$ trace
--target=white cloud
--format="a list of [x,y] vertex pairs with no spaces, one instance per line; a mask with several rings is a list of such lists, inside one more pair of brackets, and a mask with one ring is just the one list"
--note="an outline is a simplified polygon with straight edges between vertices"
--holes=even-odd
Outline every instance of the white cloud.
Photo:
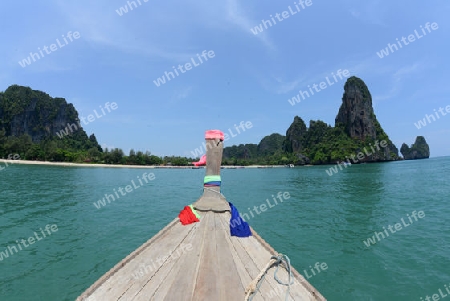
[[250,20],[247,16],[245,16],[241,7],[237,0],[228,0],[227,5],[228,21],[232,22],[241,28],[245,32],[250,35],[255,37],[261,41],[269,50],[275,50],[275,47],[268,37],[268,35],[265,31],[256,35],[253,34],[250,29],[258,25],[257,21]]
[[384,20],[384,15],[386,15],[387,10],[387,6],[386,2],[383,2],[379,0],[369,0],[364,2],[360,1],[353,1],[353,7],[349,9],[349,13],[355,18],[365,23],[386,27],[387,26]]
[[[92,43],[114,48],[122,51],[150,57],[161,58],[182,62],[190,59],[199,50],[187,37],[199,30],[229,30],[233,28],[238,28],[240,32],[254,36],[249,29],[257,23],[247,17],[238,1],[234,0],[228,0],[222,4],[207,1],[179,4],[176,8],[166,3],[152,4],[148,3],[137,8],[120,17],[115,11],[119,6],[114,6],[106,1],[87,2],[84,6],[83,1],[72,3],[61,0],[55,0],[61,11],[65,16],[70,24],[80,32],[83,37]],[[147,30],[133,20],[131,15],[144,12],[149,14],[146,25]],[[255,36],[270,49],[275,48],[265,33]],[[109,7],[110,11],[106,11],[105,7]]]
[[410,76],[414,74],[423,70],[424,64],[420,62],[416,62],[416,63],[402,67],[393,72],[391,76],[390,86],[390,90],[386,93],[381,95],[377,95],[377,96],[373,98],[374,102],[382,101],[387,100],[399,95],[402,90],[405,80]]
[[[67,21],[75,30],[79,31],[84,40],[88,41],[94,46],[99,45],[119,50],[128,53],[136,54],[148,57],[162,58],[182,62],[188,60],[195,54],[194,52],[178,51],[177,43],[173,43],[169,45],[160,43],[161,37],[167,34],[167,30],[164,31],[160,30],[168,24],[158,24],[158,20],[149,20],[145,27],[149,27],[160,28],[152,34],[146,32],[145,28],[136,28],[135,24],[128,22],[136,11],[130,11],[125,15],[121,17],[114,11],[120,6],[113,6],[105,2],[90,2],[84,6],[81,0],[75,4],[60,0],[55,0],[62,14],[66,17]],[[143,7],[136,8],[141,10],[153,8],[151,6]],[[110,13],[105,13],[105,6],[111,9]],[[128,21],[125,17],[130,17]]]

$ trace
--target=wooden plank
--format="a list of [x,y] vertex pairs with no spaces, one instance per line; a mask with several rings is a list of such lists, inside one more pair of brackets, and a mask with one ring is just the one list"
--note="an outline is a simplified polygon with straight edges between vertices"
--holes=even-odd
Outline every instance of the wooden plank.
[[200,259],[202,246],[204,242],[204,235],[205,229],[204,224],[209,220],[209,214],[201,213],[202,217],[196,229],[192,234],[192,238],[189,238],[194,248],[186,254],[165,276],[154,282],[146,285],[140,294],[135,300],[139,301],[156,300],[154,301],[169,300],[186,301],[191,299],[193,292],[194,284]]
[[[257,265],[254,258],[250,254],[247,249],[249,248],[248,241],[253,237],[241,238],[230,235],[230,239],[241,261],[244,265],[244,267],[250,278],[252,280],[244,285],[245,288],[257,277],[261,270]],[[270,300],[265,293],[273,289],[267,281],[263,281],[261,285],[260,290],[254,297],[253,300]],[[228,213],[222,214],[222,222],[225,226],[229,224],[229,220],[232,216]]]
[[157,255],[167,251],[160,248],[161,244],[168,247],[172,244],[176,244],[176,241],[181,240],[185,237],[190,230],[190,225],[183,229],[179,223],[178,225],[173,226],[171,230],[164,233],[155,240],[153,244],[149,245],[137,256],[132,259],[113,275],[108,282],[101,286],[93,293],[93,297],[102,298],[108,297],[106,298],[113,300],[120,300],[122,295],[132,288],[139,289],[135,287],[140,284],[145,278],[151,276],[148,274],[138,280],[134,279],[133,274],[138,272],[144,266],[153,265],[152,260],[156,260]]
[[318,301],[326,301],[326,298],[309,283],[298,271],[294,269],[293,273],[298,281],[299,285],[304,288],[309,292],[310,292],[313,297],[311,300]]
[[177,217],[164,228],[160,231],[154,236],[142,245],[136,250],[130,254],[124,259],[117,264],[101,277],[77,298],[76,301],[82,301],[88,298],[95,291],[101,286],[105,284],[111,277],[125,265],[130,261],[137,256],[143,251],[150,245],[168,231],[179,222]]
[[219,285],[225,285],[217,281],[219,273],[217,269],[218,265],[218,259],[216,255],[218,251],[217,246],[216,234],[215,219],[217,214],[209,212],[208,215],[209,217],[207,223],[203,224],[206,229],[204,239],[204,243],[202,247],[201,258],[196,279],[195,280],[195,286],[192,300],[196,301],[211,300],[219,300]]
[[[253,236],[247,241],[249,245],[248,249],[249,253],[256,261],[257,265],[260,270],[265,267],[270,260],[272,255],[278,255],[277,252],[272,253],[267,249]],[[287,286],[282,285],[277,282],[274,278],[274,273],[276,269],[276,266],[272,266],[266,273],[266,275],[263,281],[267,281],[273,289],[267,292],[260,292],[267,294],[267,296],[276,296],[283,299],[285,298],[287,291]],[[288,300],[299,300],[297,301],[310,300],[312,296],[309,291],[303,288],[295,278],[295,277],[292,273],[291,282],[293,279],[293,283],[291,286]],[[289,275],[286,269],[283,266],[278,269],[277,276],[283,283],[287,283],[289,279]],[[257,233],[253,231],[254,234]]]
[[138,279],[131,278],[132,284],[124,294],[119,299],[120,301],[125,300],[133,300],[143,289],[149,282],[158,282],[159,276],[169,272],[174,264],[180,260],[180,255],[185,255],[186,251],[186,246],[190,243],[189,238],[198,226],[198,223],[184,226],[180,224],[168,232],[166,237],[162,238],[147,252],[141,256],[135,259],[136,263],[134,265],[135,270],[128,269],[128,273],[137,273],[139,268],[147,267],[147,270],[144,269],[144,274]]
[[230,229],[229,224],[225,225],[223,222],[223,217],[216,219],[216,228],[220,229],[223,234],[223,244],[219,247],[229,250],[231,258],[233,265],[236,270],[235,271],[239,277],[239,283],[241,285],[236,288],[242,287],[242,296],[244,296],[245,286],[251,281],[250,276],[245,269],[244,265],[238,255],[230,238]]
[[[215,187],[207,187],[204,192],[200,199],[193,204],[195,208],[199,210],[206,211],[224,212],[230,210],[228,202],[220,194],[220,185]],[[221,165],[223,150],[223,141],[219,139],[206,139],[206,176],[214,175],[219,176],[220,174]]]
[[220,175],[220,169],[222,160],[223,148],[223,141],[222,141],[218,139],[205,139],[206,156],[206,175]]
[[[215,219],[216,234],[217,242],[217,254],[219,277],[217,281],[222,284],[220,287],[220,300],[228,301],[229,300],[242,300],[245,295],[245,288],[241,278],[241,274],[245,273],[241,260],[238,258],[235,250],[229,239],[230,235],[229,227],[223,227],[222,218],[218,216]],[[246,273],[247,279],[251,278]],[[238,272],[238,265],[240,270]]]
[[132,285],[131,279],[132,277],[131,273],[138,269],[139,262],[133,261],[136,257],[140,257],[144,253],[149,252],[149,246],[158,244],[158,241],[168,236],[168,232],[174,227],[176,227],[179,222],[178,217],[169,224],[153,237],[136,250],[129,255],[115,266],[98,280],[76,300],[82,300],[88,296],[91,296],[100,300],[106,296],[110,296],[114,300],[118,300],[121,295]]
[[[257,240],[252,236],[245,239],[239,240],[245,250],[255,263],[259,275],[261,271],[267,264],[270,260],[271,254],[265,249],[260,245],[253,243]],[[260,295],[266,300],[271,300],[277,291],[278,287],[278,283],[276,286],[273,282],[269,281],[270,275],[266,273],[265,277],[261,283],[260,290],[255,295]],[[252,279],[252,282],[256,277],[255,275]]]
[[[240,277],[241,282],[244,292],[240,299],[244,298],[245,292],[246,287],[250,284],[253,279],[250,276],[246,268],[244,263],[239,256],[236,247],[231,241],[231,239],[229,227],[229,223],[225,226],[222,221],[222,226],[227,228],[227,234],[225,238],[234,260],[236,268]],[[258,294],[253,297],[252,301],[262,301],[265,299],[260,295]],[[243,253],[243,249],[241,249],[242,251]]]
[[227,244],[226,248],[228,248],[235,264],[236,269],[240,278],[241,285],[245,291],[246,286],[250,283],[252,279],[251,280],[250,276],[245,268],[244,264],[239,256],[235,247],[231,240],[230,231],[229,233],[229,228],[226,228],[221,219],[218,220],[221,222],[221,227],[225,229],[226,233],[225,237],[224,241],[225,240]]
[[[296,268],[291,266],[292,272],[296,279],[296,281],[293,285],[298,286],[294,292],[301,291],[306,292],[311,298],[306,300],[321,301],[326,301],[325,297],[324,297],[295,269]],[[268,253],[277,254],[277,252],[253,229],[252,230],[253,235],[260,244],[270,252]],[[295,301],[296,300],[294,296]]]

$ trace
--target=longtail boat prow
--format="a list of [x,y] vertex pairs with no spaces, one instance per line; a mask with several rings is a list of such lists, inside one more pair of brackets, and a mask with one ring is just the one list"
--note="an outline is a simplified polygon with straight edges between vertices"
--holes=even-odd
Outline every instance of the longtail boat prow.
[[224,136],[220,130],[206,131],[206,171],[203,195],[194,203],[181,211],[179,216],[153,237],[115,266],[78,297],[76,301],[149,300],[187,301],[194,300],[202,301],[277,300],[326,300],[310,283],[291,266],[288,257],[278,253],[253,230],[240,216],[233,204],[229,203],[220,192],[221,179],[220,175]]

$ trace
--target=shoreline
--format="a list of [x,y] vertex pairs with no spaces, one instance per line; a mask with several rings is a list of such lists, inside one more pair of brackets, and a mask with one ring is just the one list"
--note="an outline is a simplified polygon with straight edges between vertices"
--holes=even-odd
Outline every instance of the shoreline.
[[[60,162],[26,160],[0,159],[0,172],[4,169],[9,166],[18,164],[25,165],[40,165],[49,166],[72,167],[85,167],[108,168],[129,168],[152,169],[202,169],[206,167],[204,166],[197,167],[192,165],[186,166],[142,165],[130,165],[112,164],[90,163],[82,163]],[[268,168],[289,168],[289,166],[283,165],[252,165],[244,166],[240,165],[235,166],[229,165],[223,166],[222,164],[221,169],[250,169],[259,168],[263,169]],[[316,164],[296,165],[295,168],[303,167],[322,166],[333,166],[338,164],[336,163],[327,163],[325,164]],[[362,164],[371,163],[384,163],[389,162],[406,161],[399,159],[401,160],[396,160],[373,162],[365,162]],[[363,163],[352,163],[352,165],[359,165]]]
[[[204,169],[205,165],[198,168],[194,166],[164,166],[142,165],[130,165],[108,164],[102,164],[82,163],[60,162],[41,161],[23,160],[14,160],[0,159],[0,163],[4,163],[8,166],[19,164],[24,165],[40,165],[49,166],[72,167],[86,167],[109,168],[128,168],[161,169]],[[288,168],[283,165],[251,165],[249,166],[221,166],[221,168],[226,169],[232,169],[255,168]]]

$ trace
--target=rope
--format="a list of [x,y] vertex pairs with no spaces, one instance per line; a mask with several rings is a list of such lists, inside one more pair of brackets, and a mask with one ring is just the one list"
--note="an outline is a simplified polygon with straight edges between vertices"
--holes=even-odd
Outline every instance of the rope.
[[[262,280],[264,279],[267,272],[273,265],[277,265],[276,269],[274,273],[274,279],[280,284],[288,287],[286,292],[285,299],[287,301],[289,297],[290,287],[294,282],[292,273],[291,268],[290,261],[287,255],[280,254],[276,256],[273,255],[267,265],[263,268],[258,276],[250,283],[245,292],[246,294],[244,301],[251,301],[255,295],[259,290],[262,284]],[[282,282],[277,276],[278,268],[279,270],[280,265],[284,265],[284,266],[287,271],[289,275],[288,279],[289,279],[287,283]]]
[[220,192],[215,190],[208,187],[203,187],[204,190],[209,190],[221,195],[221,196],[225,198],[225,196]]

